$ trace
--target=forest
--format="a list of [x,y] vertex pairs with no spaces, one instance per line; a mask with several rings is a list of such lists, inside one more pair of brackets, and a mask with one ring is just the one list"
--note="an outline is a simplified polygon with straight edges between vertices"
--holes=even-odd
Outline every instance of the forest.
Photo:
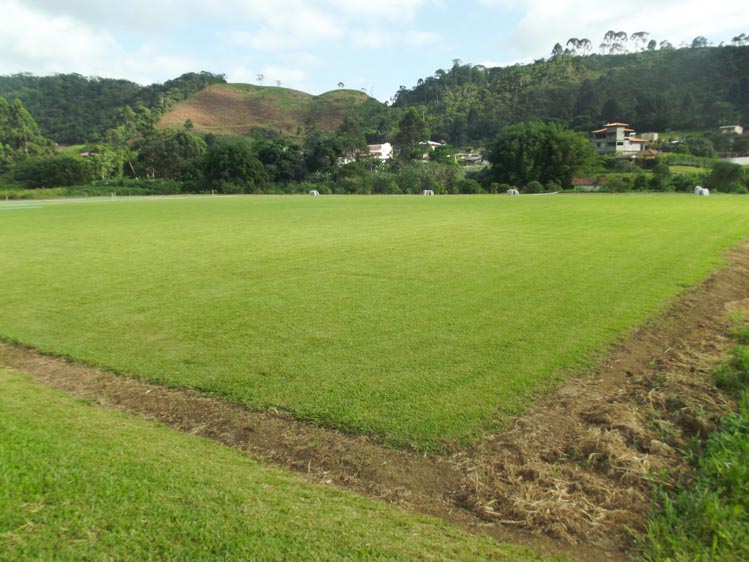
[[556,48],[551,56],[528,65],[492,68],[462,63],[457,59],[449,70],[439,69],[431,76],[419,80],[413,88],[401,87],[394,97],[393,106],[397,108],[417,107],[422,111],[433,138],[459,146],[493,138],[505,125],[537,119],[557,122],[579,131],[591,131],[606,122],[619,121],[633,124],[638,131],[657,131],[701,129],[749,121],[749,47],[742,44],[719,47],[703,47],[699,41],[695,46],[677,49],[667,44],[658,49],[621,54],[588,54],[584,51]]

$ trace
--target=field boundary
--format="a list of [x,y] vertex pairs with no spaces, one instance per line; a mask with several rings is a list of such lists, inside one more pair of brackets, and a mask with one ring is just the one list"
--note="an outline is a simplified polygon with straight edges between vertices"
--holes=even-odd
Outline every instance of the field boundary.
[[310,481],[339,486],[413,510],[445,519],[472,531],[488,533],[504,541],[526,544],[547,553],[564,553],[577,560],[600,560],[604,551],[610,560],[628,560],[633,547],[630,529],[641,530],[654,485],[667,485],[685,476],[687,468],[677,451],[689,436],[709,431],[712,423],[734,406],[731,399],[713,387],[707,375],[729,347],[730,314],[749,313],[749,243],[744,242],[727,253],[728,264],[695,288],[688,290],[656,319],[638,329],[589,371],[566,380],[525,414],[511,421],[507,430],[490,436],[471,447],[445,455],[428,455],[384,447],[367,438],[304,424],[277,412],[253,412],[220,399],[189,390],[162,387],[40,353],[11,343],[0,343],[0,363],[29,375],[37,382],[146,419],[155,420],[179,430],[221,442],[268,463],[306,474]]

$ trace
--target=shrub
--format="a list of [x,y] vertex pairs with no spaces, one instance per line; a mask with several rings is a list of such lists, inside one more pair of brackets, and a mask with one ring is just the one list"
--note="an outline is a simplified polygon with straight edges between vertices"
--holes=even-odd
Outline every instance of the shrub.
[[47,159],[34,158],[16,162],[11,172],[14,179],[27,188],[32,188],[66,186],[85,184],[91,182],[94,178],[91,168],[83,158],[68,156],[61,156]]

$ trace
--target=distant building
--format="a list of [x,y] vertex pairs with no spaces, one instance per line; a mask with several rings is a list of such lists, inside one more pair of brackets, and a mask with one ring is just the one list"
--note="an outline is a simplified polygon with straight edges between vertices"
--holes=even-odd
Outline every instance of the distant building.
[[608,178],[604,177],[597,178],[585,177],[573,178],[572,185],[575,191],[582,191],[586,192],[599,191],[600,187],[606,185],[608,182]]
[[721,126],[720,131],[724,134],[730,134],[743,135],[743,127],[740,125],[728,125],[726,126]]
[[659,133],[657,132],[646,132],[640,134],[640,138],[644,139],[650,142],[655,142],[659,140]]
[[370,157],[377,158],[384,161],[392,158],[393,152],[393,146],[387,142],[382,144],[376,144],[368,145],[368,156]]
[[629,128],[629,124],[623,123],[608,123],[602,128],[591,132],[591,141],[599,154],[615,153],[628,154],[633,154],[642,151],[643,147],[648,141],[642,138],[637,138],[634,129]]

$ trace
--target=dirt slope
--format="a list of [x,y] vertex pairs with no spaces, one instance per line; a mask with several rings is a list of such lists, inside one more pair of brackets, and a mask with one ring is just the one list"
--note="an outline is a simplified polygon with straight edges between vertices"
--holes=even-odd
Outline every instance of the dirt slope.
[[157,126],[163,128],[181,129],[188,118],[192,122],[196,133],[232,134],[245,135],[298,137],[303,133],[306,121],[311,120],[320,130],[334,131],[346,116],[352,113],[355,107],[369,98],[365,93],[349,90],[337,90],[316,97],[299,91],[283,88],[265,87],[242,84],[217,84],[203,90],[192,97],[179,103],[166,113]]
[[507,428],[471,447],[438,457],[381,447],[364,436],[354,436],[302,424],[274,412],[254,413],[219,399],[189,391],[159,387],[0,342],[0,363],[30,374],[37,381],[149,419],[155,419],[183,431],[218,440],[268,462],[307,474],[312,481],[346,488],[461,524],[470,531],[487,533],[505,541],[523,543],[547,553],[561,553],[580,561],[631,559],[635,552],[629,528],[640,532],[655,484],[668,486],[688,475],[689,468],[676,451],[692,436],[709,431],[717,419],[736,404],[709,383],[709,372],[733,343],[727,336],[733,314],[749,314],[749,243],[744,243],[730,252],[728,265],[672,304],[660,317],[636,331],[594,369],[568,380]]

